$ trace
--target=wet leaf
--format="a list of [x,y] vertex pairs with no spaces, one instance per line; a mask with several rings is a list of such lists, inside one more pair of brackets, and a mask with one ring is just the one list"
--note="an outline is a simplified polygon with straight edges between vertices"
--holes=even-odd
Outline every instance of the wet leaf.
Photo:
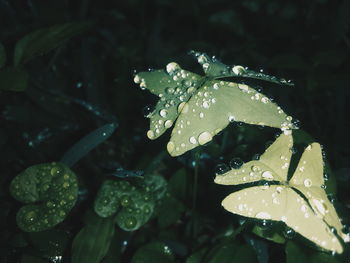
[[175,262],[172,254],[168,246],[160,242],[155,242],[148,244],[138,249],[132,258],[131,263],[148,263],[152,258],[152,262],[157,263],[170,263]]
[[257,262],[257,259],[254,251],[250,246],[246,245],[239,245],[232,243],[229,244],[219,245],[210,251],[208,256],[206,257],[204,262],[212,263],[233,262]]
[[93,213],[90,213],[86,221],[85,225],[76,236],[73,241],[72,248],[72,255],[71,259],[72,263],[78,263],[82,262],[89,263],[100,263],[107,253],[115,230],[114,221],[114,217],[102,218]]
[[165,70],[160,70],[138,73],[133,80],[143,89],[147,89],[160,98],[154,111],[149,114],[150,122],[150,129],[147,133],[148,138],[153,139],[157,138],[174,125],[167,147],[168,152],[173,156],[178,156],[196,147],[210,142],[214,136],[224,129],[229,123],[235,121],[258,125],[275,127],[285,130],[295,128],[291,121],[292,117],[286,115],[279,107],[263,94],[244,84],[217,80],[218,78],[235,76],[262,79],[274,82],[287,84],[288,82],[260,73],[250,71],[240,66],[229,67],[215,59],[211,59],[207,55],[195,52],[194,55],[203,68],[206,76],[201,76],[182,69],[177,63],[172,62],[167,65]]
[[233,213],[249,217],[266,220],[282,221],[295,231],[324,249],[342,253],[343,248],[337,237],[342,238],[344,242],[349,242],[349,236],[342,232],[343,227],[333,205],[329,200],[323,186],[324,185],[322,152],[319,143],[311,143],[305,150],[300,159],[297,167],[291,179],[287,181],[288,169],[292,153],[290,149],[293,145],[292,136],[282,134],[276,140],[265,152],[259,159],[248,162],[238,169],[233,169],[225,174],[216,176],[215,182],[219,184],[230,185],[244,184],[249,182],[266,181],[264,185],[249,187],[231,194],[223,200],[222,204],[225,209]]
[[85,31],[90,28],[92,24],[88,22],[78,22],[76,23],[68,23],[54,26],[37,30],[28,34],[21,39],[16,43],[14,54],[14,66],[17,67],[26,63],[33,58],[37,56],[48,52],[56,48],[61,45],[65,41]]
[[29,232],[34,232],[43,231],[52,227],[63,221],[76,202],[78,193],[78,188],[76,175],[68,167],[61,163],[54,163],[39,164],[29,167],[14,178],[11,183],[10,190],[12,196],[19,201],[27,205],[21,207],[16,216],[17,225],[24,231]]
[[0,70],[0,91],[4,90],[13,91],[22,91],[26,90],[28,84],[28,80],[29,76],[27,72],[21,70],[9,68],[4,68],[6,69]]
[[74,165],[78,161],[86,155],[93,149],[101,143],[108,139],[114,132],[118,125],[115,123],[110,123],[96,129],[85,136],[72,146],[62,157],[61,162],[65,164],[70,167]]
[[148,222],[152,215],[153,215],[156,204],[164,195],[166,188],[166,181],[160,176],[147,175],[144,177],[139,179],[141,183],[138,185],[133,185],[126,181],[106,180],[102,185],[97,195],[94,205],[94,209],[97,214],[102,217],[108,217],[117,213],[116,218],[116,222],[120,228],[126,231],[134,231],[138,229],[147,222]]

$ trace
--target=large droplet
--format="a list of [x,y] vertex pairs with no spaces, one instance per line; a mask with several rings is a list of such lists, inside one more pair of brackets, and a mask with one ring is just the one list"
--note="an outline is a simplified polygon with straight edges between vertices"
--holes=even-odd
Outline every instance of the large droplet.
[[169,141],[167,145],[167,149],[170,154],[174,151],[175,147],[175,144],[171,141]]
[[268,180],[270,181],[274,179],[274,178],[271,171],[264,171],[261,176],[262,176],[263,179]]
[[178,106],[178,113],[187,113],[189,108],[188,103],[184,102],[181,102]]
[[237,66],[232,67],[232,72],[237,75],[240,75],[245,72],[245,70],[243,66],[241,66],[237,65]]
[[180,67],[177,63],[173,62],[172,62],[168,64],[167,63],[166,70],[170,75],[171,75],[175,74],[180,68]]
[[223,164],[218,164],[215,168],[215,174],[217,175],[221,175],[229,171],[230,170],[228,166],[226,164],[222,163]]
[[154,132],[152,130],[148,130],[147,133],[147,137],[152,140],[153,139],[155,138]]
[[239,158],[233,158],[230,162],[229,164],[231,168],[235,169],[239,169],[243,164],[243,161]]
[[272,222],[268,220],[264,219],[265,220],[260,221],[258,225],[259,225],[259,227],[263,230],[269,230],[267,229],[271,228],[272,224]]
[[207,132],[203,132],[199,135],[198,139],[198,143],[201,145],[203,145],[208,142],[212,140],[212,136],[209,132],[205,131]]
[[161,117],[166,117],[168,113],[167,110],[163,109],[162,110],[161,109],[159,113]]
[[167,120],[164,125],[165,127],[166,128],[170,128],[173,124],[172,120]]

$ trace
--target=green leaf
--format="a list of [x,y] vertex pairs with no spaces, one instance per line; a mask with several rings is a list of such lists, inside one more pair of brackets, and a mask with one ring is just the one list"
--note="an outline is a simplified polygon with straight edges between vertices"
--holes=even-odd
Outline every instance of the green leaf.
[[269,231],[265,231],[260,227],[256,225],[252,230],[253,233],[261,237],[279,244],[284,244],[286,241],[286,239],[281,235],[277,232],[273,231],[272,233],[269,233]]
[[27,205],[21,207],[16,216],[17,224],[23,231],[30,232],[34,232],[43,231],[52,227],[63,221],[76,202],[78,193],[78,187],[76,175],[68,167],[61,163],[54,163],[39,164],[29,167],[14,178],[10,185],[10,192],[13,197],[19,201]]
[[344,250],[338,238],[342,238],[344,242],[350,242],[349,236],[342,232],[342,225],[333,205],[329,200],[324,189],[323,162],[321,147],[318,143],[312,143],[307,147],[302,155],[291,179],[287,181],[287,171],[290,163],[291,155],[291,148],[293,144],[292,136],[282,134],[276,140],[265,152],[259,159],[243,164],[241,168],[237,169],[233,169],[222,175],[216,176],[215,182],[219,184],[230,185],[246,184],[251,182],[264,181],[263,185],[243,188],[244,189],[231,194],[223,200],[222,204],[226,210],[239,215],[258,219],[279,221],[283,222],[288,226],[323,249],[340,253]]
[[148,244],[138,249],[132,258],[131,263],[146,263],[150,262],[150,260],[154,263],[170,263],[174,262],[174,258],[171,252],[168,247],[164,244],[160,242],[155,242]]
[[114,217],[102,218],[93,213],[89,213],[85,225],[76,236],[73,241],[72,248],[72,255],[71,259],[72,263],[99,263],[104,258],[108,251],[115,230],[114,221]]
[[28,83],[28,79],[29,77],[27,72],[22,70],[9,68],[4,68],[6,69],[0,70],[0,91],[4,90],[13,91],[22,91],[26,90]]
[[190,255],[186,260],[186,263],[199,263],[203,262],[203,259],[208,250],[208,248],[203,248],[199,250]]
[[205,259],[204,262],[212,263],[233,262],[246,262],[248,263],[253,262],[257,262],[257,259],[254,251],[250,246],[246,245],[242,245],[240,246],[234,243],[231,243],[227,244],[219,245],[213,249]]
[[4,46],[3,47],[2,43],[0,43],[0,68],[1,68],[5,65],[6,61],[6,52]]
[[94,205],[95,212],[102,217],[108,217],[116,213],[116,222],[124,231],[135,231],[147,222],[153,214],[157,201],[163,198],[166,188],[166,182],[163,177],[152,175],[147,175],[138,180],[140,184],[133,185],[126,181],[122,181],[106,180],[102,185],[97,195]]
[[91,27],[92,23],[88,22],[78,22],[74,23],[69,23],[58,25],[53,26],[37,30],[28,34],[18,41],[16,44],[14,52],[14,66],[17,67],[26,63],[30,60],[37,56],[48,52],[56,48],[61,45],[65,41],[85,31]]
[[184,205],[179,201],[173,197],[171,196],[167,196],[162,200],[158,210],[158,223],[160,228],[165,228],[171,225],[181,218],[181,216],[185,209]]
[[195,55],[207,75],[203,77],[182,69],[177,63],[171,62],[166,67],[166,71],[160,70],[138,73],[133,80],[143,89],[147,89],[160,98],[154,111],[147,116],[151,119],[150,129],[147,133],[148,138],[155,139],[160,136],[175,123],[167,149],[171,156],[177,156],[200,145],[204,145],[208,142],[231,122],[236,121],[251,124],[275,127],[285,130],[295,128],[291,121],[292,117],[288,116],[274,103],[264,95],[245,84],[216,80],[218,78],[236,76],[256,78],[279,82],[276,77],[269,77],[261,73],[250,72],[241,66],[229,67],[216,60],[210,59],[205,54]]

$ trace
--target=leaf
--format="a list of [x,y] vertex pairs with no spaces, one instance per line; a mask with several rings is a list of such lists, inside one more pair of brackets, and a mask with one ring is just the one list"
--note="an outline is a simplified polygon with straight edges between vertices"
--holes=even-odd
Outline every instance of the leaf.
[[14,66],[18,67],[26,63],[30,60],[39,55],[46,53],[59,46],[65,41],[85,31],[91,27],[92,23],[88,22],[77,22],[73,23],[68,23],[49,27],[37,30],[28,34],[18,41],[16,44],[14,52]]
[[231,194],[223,200],[222,204],[226,210],[236,214],[259,219],[281,221],[300,234],[324,249],[337,252],[342,254],[343,248],[337,237],[348,243],[350,237],[342,232],[342,226],[339,218],[332,204],[328,199],[325,191],[322,186],[324,182],[323,175],[323,164],[321,148],[318,143],[311,144],[306,148],[290,181],[286,181],[287,171],[291,155],[290,148],[293,144],[291,135],[286,135],[282,134],[265,152],[258,161],[252,161],[245,164],[239,169],[230,171],[215,178],[215,182],[219,184],[231,185],[243,184],[249,182],[254,182],[262,180],[272,182],[259,186],[249,187]]
[[87,263],[99,263],[104,258],[108,251],[115,229],[113,216],[108,218],[102,218],[93,213],[88,216],[86,225],[84,226],[76,236],[73,241],[72,248],[72,254],[71,259],[72,263],[78,263],[82,262]]
[[97,195],[94,205],[94,209],[97,214],[102,217],[108,217],[117,213],[116,218],[116,222],[119,226],[121,228],[126,231],[134,231],[138,229],[146,223],[147,223],[153,214],[157,201],[163,198],[166,188],[166,181],[160,176],[147,175],[144,177],[139,179],[142,183],[135,186],[126,181],[122,181],[106,180],[102,185]]
[[74,164],[86,155],[93,149],[101,143],[108,139],[114,132],[119,125],[115,123],[110,123],[96,129],[85,136],[72,146],[62,157],[61,162],[64,163],[69,167],[73,166]]
[[78,194],[78,187],[76,175],[68,167],[61,163],[54,163],[39,164],[29,167],[14,178],[10,185],[10,191],[12,196],[19,201],[27,205],[21,207],[16,216],[17,225],[24,231],[29,232],[36,232],[46,230],[56,225],[64,220],[68,213],[74,207]]
[[9,68],[4,68],[6,69],[0,70],[0,91],[4,90],[13,91],[22,91],[26,90],[28,84],[28,80],[29,76],[27,72],[22,70]]
[[3,47],[2,43],[0,43],[0,68],[2,68],[6,63],[6,52],[4,46]]
[[212,263],[233,262],[257,262],[257,259],[255,253],[251,247],[247,245],[242,245],[240,246],[234,243],[231,243],[227,244],[219,245],[213,249],[205,259],[204,262]]
[[270,236],[270,233],[265,233],[268,231],[265,231],[260,227],[256,225],[252,230],[253,233],[268,240],[272,241],[279,244],[284,244],[286,241],[284,237],[279,234],[280,233],[273,231]]
[[172,254],[168,247],[164,244],[160,242],[152,242],[138,249],[135,253],[132,258],[131,263],[149,263],[151,258],[152,263],[170,263],[175,262]]
[[265,96],[245,84],[216,80],[218,78],[236,76],[262,79],[279,83],[288,83],[266,75],[247,70],[240,66],[228,67],[217,60],[211,59],[206,54],[194,53],[206,73],[204,77],[198,75],[182,69],[177,63],[171,62],[166,67],[166,71],[160,70],[138,73],[133,80],[143,89],[147,89],[160,98],[154,111],[146,117],[151,118],[150,129],[147,133],[148,138],[156,139],[175,124],[171,134],[171,138],[167,145],[168,152],[173,156],[177,156],[200,145],[204,145],[208,142],[231,122],[235,121],[258,125],[262,125],[280,128],[285,131],[296,127],[291,123],[292,117],[286,115],[278,106]]
[[181,218],[181,216],[185,209],[184,205],[179,201],[173,197],[171,196],[167,196],[169,197],[164,198],[161,203],[158,210],[158,223],[160,228],[162,229],[167,227],[171,225]]

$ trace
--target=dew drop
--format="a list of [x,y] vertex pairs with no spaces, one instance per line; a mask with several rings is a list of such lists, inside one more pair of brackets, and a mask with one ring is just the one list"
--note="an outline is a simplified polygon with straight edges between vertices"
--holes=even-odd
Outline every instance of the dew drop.
[[175,148],[175,144],[171,141],[169,141],[167,145],[167,151],[171,154],[174,150]]
[[159,113],[161,117],[166,117],[168,113],[167,110],[163,109],[162,110],[161,109]]
[[154,139],[155,137],[154,132],[152,130],[148,130],[147,133],[147,137],[150,139]]
[[[270,218],[266,218],[263,220],[259,222],[259,227],[263,230],[269,230],[267,229],[271,228],[272,224],[272,222],[265,219],[269,219],[272,217],[268,217]],[[255,216],[258,218],[259,217],[257,217],[259,213]],[[266,213],[267,214],[262,216],[265,216],[269,214]],[[265,212],[260,212],[263,213]],[[261,219],[263,219],[262,217]]]
[[312,182],[311,179],[305,179],[304,182],[304,186],[307,187],[311,187],[312,186]]
[[172,62],[168,64],[167,63],[166,70],[166,71],[171,75],[176,73],[180,68],[180,67],[177,63],[173,62]]
[[262,174],[262,178],[266,180],[269,180],[270,181],[274,179],[274,178],[271,172],[269,171],[264,171]]
[[233,158],[230,162],[229,164],[231,168],[235,169],[239,169],[243,164],[243,161],[239,158]]
[[208,142],[212,140],[212,136],[209,132],[205,131],[207,132],[203,132],[199,135],[198,139],[198,143],[201,145],[203,145]]
[[254,164],[251,168],[251,169],[253,172],[257,172],[260,171],[260,167],[255,165]]
[[140,77],[137,75],[135,75],[134,79],[134,83],[139,84],[141,81]]
[[223,164],[218,164],[215,168],[215,174],[217,175],[221,175],[229,171],[230,170],[228,166],[226,164],[222,163]]
[[185,102],[181,102],[178,107],[178,113],[187,113],[189,108],[188,104]]
[[197,143],[197,139],[193,136],[189,138],[190,143],[192,144],[196,144]]
[[237,66],[232,67],[232,72],[237,75],[240,75],[245,72],[245,70],[243,66],[241,66],[237,65]]
[[283,232],[284,237],[288,239],[291,239],[295,237],[296,233],[294,230],[288,227],[286,227]]
[[170,128],[173,124],[172,120],[167,120],[164,125],[165,127],[166,128]]
[[235,121],[235,117],[232,115],[231,114],[228,118],[229,122],[234,122]]

